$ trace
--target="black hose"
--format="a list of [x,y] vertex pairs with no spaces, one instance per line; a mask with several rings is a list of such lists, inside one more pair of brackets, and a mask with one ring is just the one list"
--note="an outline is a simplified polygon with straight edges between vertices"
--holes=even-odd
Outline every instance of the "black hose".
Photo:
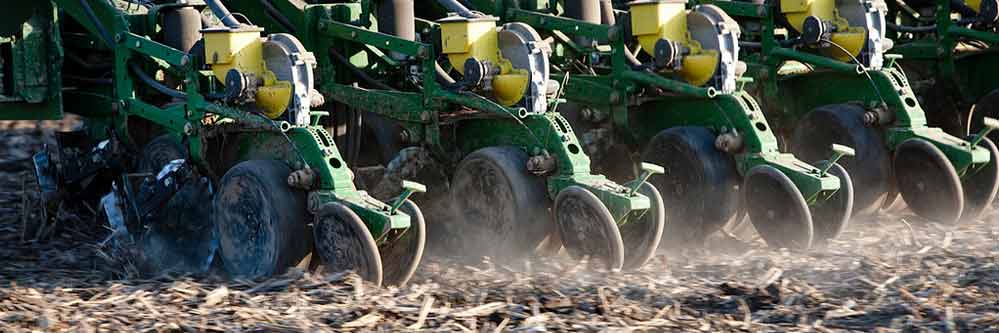
[[975,10],[968,6],[966,4],[963,0],[950,0],[950,4],[951,8],[959,13],[964,17],[975,17],[979,15]]
[[183,92],[166,86],[160,83],[143,71],[141,67],[134,63],[130,63],[129,68],[138,79],[155,90],[165,95],[180,99],[187,99],[187,94]]
[[108,47],[113,47],[114,44],[110,34],[97,17],[95,13],[92,8],[86,0],[79,0],[79,3],[88,19],[92,22],[94,26],[98,31],[98,33],[103,41],[107,44]]
[[238,21],[226,7],[218,0],[205,0],[206,3],[213,13],[226,27],[233,28],[238,28],[242,25]]
[[286,16],[282,15],[279,10],[277,10],[269,0],[260,0],[259,2],[264,9],[267,14],[284,29],[288,32],[294,34],[297,32],[295,27]]
[[72,52],[65,52],[65,57],[75,63],[79,66],[87,70],[108,70],[112,69],[112,64],[108,63],[98,63],[96,64],[88,62],[76,55]]
[[925,26],[913,26],[897,25],[893,23],[887,23],[887,28],[900,32],[914,33],[927,32],[931,32],[937,29],[937,24]]
[[73,81],[77,81],[82,83],[99,85],[108,86],[113,84],[113,81],[111,79],[103,78],[95,78],[85,77],[68,74],[63,74],[63,78]]
[[329,48],[329,53],[332,57],[350,70],[359,78],[363,81],[379,89],[386,90],[390,90],[394,91],[395,89],[381,82],[376,80],[366,73],[349,62],[349,60],[333,48]]
[[480,13],[474,12],[470,10],[459,2],[455,0],[437,0],[437,2],[451,12],[455,12],[459,15],[466,18],[477,18],[482,16]]

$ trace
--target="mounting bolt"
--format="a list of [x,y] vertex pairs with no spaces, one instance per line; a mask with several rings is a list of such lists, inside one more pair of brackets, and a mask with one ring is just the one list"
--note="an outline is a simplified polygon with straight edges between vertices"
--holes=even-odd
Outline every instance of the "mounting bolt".
[[611,26],[607,31],[607,38],[609,42],[616,42],[619,36],[619,29],[615,26]]
[[318,192],[313,191],[308,194],[307,203],[307,208],[311,213],[315,214],[320,210],[322,201]]
[[290,187],[296,188],[304,190],[311,190],[315,185],[318,178],[316,173],[313,169],[306,167],[306,168],[294,171],[287,178],[287,182]]
[[609,99],[610,103],[615,104],[620,102],[621,98],[620,94],[616,91],[615,91],[610,94]]
[[737,134],[739,133],[731,132],[726,132],[716,137],[715,143],[715,147],[720,150],[729,153],[735,153],[742,150],[744,143],[743,137]]
[[192,124],[190,123],[186,123],[183,128],[183,133],[186,135],[190,135],[192,134],[194,129]]
[[585,120],[589,121],[593,121],[594,117],[594,113],[592,109],[585,107],[581,109],[581,117]]

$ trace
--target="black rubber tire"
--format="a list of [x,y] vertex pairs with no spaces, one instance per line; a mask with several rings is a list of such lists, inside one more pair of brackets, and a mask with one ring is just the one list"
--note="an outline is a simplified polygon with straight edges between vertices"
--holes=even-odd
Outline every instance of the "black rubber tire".
[[422,259],[426,243],[426,224],[421,210],[414,202],[407,200],[398,208],[401,212],[405,213],[411,217],[410,226],[401,236],[392,237],[379,247],[379,252],[383,268],[383,282],[387,285],[403,286],[410,280],[415,273]]
[[587,256],[592,263],[598,263],[608,270],[620,270],[624,263],[625,251],[621,235],[615,220],[605,205],[590,191],[575,185],[561,190],[555,199],[554,210],[557,231],[568,254],[576,260]]
[[257,278],[278,274],[300,262],[309,252],[312,246],[311,232],[308,227],[309,218],[306,209],[305,193],[291,188],[286,182],[291,169],[282,162],[274,160],[250,160],[237,164],[224,175],[214,196],[211,220],[218,231],[221,260],[225,269],[231,277],[246,278]]
[[[151,219],[143,219],[142,234],[139,242],[140,252],[138,261],[140,270],[147,275],[156,275],[169,272],[204,272],[209,269],[214,248],[214,231],[210,220],[211,206],[205,203],[211,201],[211,194],[206,183],[185,184]],[[162,135],[150,141],[145,147],[139,160],[137,172],[150,174],[154,178],[170,161],[187,158],[187,149],[166,135]]]
[[[990,153],[990,162],[982,169],[976,173],[971,175],[967,175],[961,179],[964,196],[964,206],[962,213],[961,221],[972,221],[978,218],[982,213],[990,208],[999,190],[999,151],[994,143],[987,136],[977,145],[987,149]],[[969,142],[973,138],[969,137]]]
[[665,208],[662,197],[658,190],[650,182],[644,182],[639,189],[639,193],[649,198],[652,205],[639,220],[630,221],[619,228],[624,246],[624,263],[622,269],[627,270],[637,270],[654,257],[661,241],[666,224]]
[[325,273],[335,273],[347,271],[353,271],[363,279],[376,285],[381,285],[383,281],[383,266],[377,243],[359,216],[346,206],[337,202],[325,204],[316,215],[314,227],[315,249],[321,261],[321,271]]
[[747,171],[743,187],[749,218],[758,233],[771,248],[786,248],[794,250],[804,250],[810,248],[814,237],[814,230],[810,211],[804,198],[792,181],[784,174],[774,167],[767,165],[758,165]]
[[714,145],[715,136],[708,128],[698,127],[675,127],[661,131],[651,140],[644,149],[642,160],[665,167],[665,174],[654,175],[648,179],[662,194],[668,224],[663,233],[662,248],[677,249],[691,246],[700,247],[708,235],[719,230],[738,213],[740,200],[739,188],[741,180],[732,156],[716,149]]
[[174,160],[187,158],[187,149],[173,138],[169,135],[160,135],[149,142],[143,149],[142,154],[138,162],[137,172],[144,173],[150,173],[155,176],[161,169],[169,163]]
[[476,260],[487,256],[498,261],[518,260],[529,256],[554,228],[548,211],[551,205],[543,178],[527,173],[526,166],[528,155],[519,148],[505,146],[482,148],[471,153],[460,162],[453,176],[449,195],[453,213],[449,220],[428,224],[430,240],[443,243],[446,253]]
[[[839,236],[848,225],[853,209],[853,198],[854,192],[852,182],[848,173],[839,163],[834,163],[827,173],[840,178],[840,189],[830,198],[823,202],[814,204],[809,207],[811,212],[814,232],[813,237],[813,241],[819,243],[823,243]],[[828,161],[822,161],[816,164],[822,166],[826,165]]]
[[915,92],[919,104],[923,110],[926,118],[927,124],[932,127],[937,127],[954,136],[963,137],[967,135],[967,119],[969,108],[961,106],[959,95],[955,93],[953,85],[939,78],[935,64],[927,62],[907,62],[902,68],[907,79],[913,87],[920,87]]
[[895,150],[893,163],[896,180],[900,194],[912,211],[918,215],[937,222],[947,224],[952,224],[957,222],[961,216],[964,205],[964,197],[960,179],[953,166],[942,151],[926,140],[915,138],[902,142]]
[[887,193],[891,188],[891,157],[880,132],[874,128],[866,127],[863,122],[864,108],[853,104],[833,104],[819,107],[806,115],[796,125],[790,143],[790,152],[801,159],[812,163],[827,159],[831,154],[831,144],[841,144],[855,149],[855,156],[845,156],[837,162],[845,168],[851,178],[854,191],[853,216],[866,215],[877,211],[881,206]]

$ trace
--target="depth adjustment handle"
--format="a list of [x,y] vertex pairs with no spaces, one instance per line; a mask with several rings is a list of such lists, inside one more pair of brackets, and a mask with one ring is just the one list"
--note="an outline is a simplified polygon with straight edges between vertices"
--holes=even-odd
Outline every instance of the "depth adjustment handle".
[[973,150],[990,132],[998,128],[999,128],[999,120],[994,118],[986,117],[983,120],[984,128],[973,138],[969,148],[969,150]]
[[855,156],[855,149],[844,145],[836,144],[832,144],[831,149],[833,153],[832,157],[828,161],[825,166],[824,165],[820,171],[820,176],[825,176],[835,163],[839,160],[844,156]]
[[641,187],[652,175],[659,174],[664,174],[665,170],[663,167],[652,163],[643,162],[641,165],[642,172],[638,178],[637,178],[629,184],[629,196],[634,196]]
[[398,196],[392,204],[389,213],[394,215],[398,209],[411,195],[418,192],[420,193],[424,193],[427,191],[427,187],[424,185],[416,182],[408,181],[403,180],[401,186],[403,188],[403,192]]

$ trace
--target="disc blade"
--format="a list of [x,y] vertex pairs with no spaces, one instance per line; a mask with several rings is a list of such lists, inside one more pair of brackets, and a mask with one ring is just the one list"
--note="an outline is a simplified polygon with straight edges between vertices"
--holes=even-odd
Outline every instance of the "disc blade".
[[965,203],[961,219],[963,221],[968,221],[976,219],[985,211],[990,208],[994,200],[999,189],[999,152],[993,142],[988,138],[984,138],[977,146],[985,148],[990,152],[990,161],[986,165],[974,170],[970,170],[961,180],[964,193],[964,197]]
[[[837,177],[840,181],[840,189],[830,197],[815,203],[809,207],[812,215],[814,234],[814,241],[819,241],[824,242],[837,237],[847,226],[851,217],[853,206],[853,185],[849,175],[845,169],[836,162],[829,170],[829,174]],[[827,164],[827,161],[823,161],[816,164],[821,166]]]
[[352,211],[342,204],[334,202],[323,206],[317,214],[314,226],[315,249],[322,261],[322,271],[329,273],[334,273],[346,271],[353,271],[364,279],[377,285],[381,285],[383,278],[383,268],[377,245],[361,219]]
[[759,165],[749,170],[744,181],[744,192],[747,211],[753,226],[769,246],[776,248],[805,249],[810,248],[813,238],[813,228],[811,215],[807,205],[802,195],[787,176],[772,166],[766,165]]
[[563,243],[570,256],[577,259],[587,257],[591,260],[603,264],[605,268],[612,270],[621,269],[624,261],[624,248],[621,234],[612,216],[604,204],[591,192],[579,186],[570,186],[559,193],[555,201],[555,216],[557,228]]
[[930,142],[922,139],[914,138],[905,141],[898,146],[894,153],[894,172],[896,181],[900,194],[912,211],[918,215],[936,222],[948,224],[955,223],[961,216],[964,204],[964,198],[960,180],[954,168],[944,154]]
[[426,224],[422,213],[417,205],[410,200],[406,200],[399,210],[410,216],[410,228],[399,231],[400,235],[392,235],[379,249],[384,272],[383,282],[387,285],[403,286],[410,280],[415,273],[422,259],[425,247],[426,235]]
[[652,206],[639,217],[620,227],[620,232],[625,249],[623,270],[635,270],[640,268],[654,256],[659,246],[666,221],[664,205],[659,191],[649,183],[645,181],[639,189],[639,193],[649,198],[652,202]]

